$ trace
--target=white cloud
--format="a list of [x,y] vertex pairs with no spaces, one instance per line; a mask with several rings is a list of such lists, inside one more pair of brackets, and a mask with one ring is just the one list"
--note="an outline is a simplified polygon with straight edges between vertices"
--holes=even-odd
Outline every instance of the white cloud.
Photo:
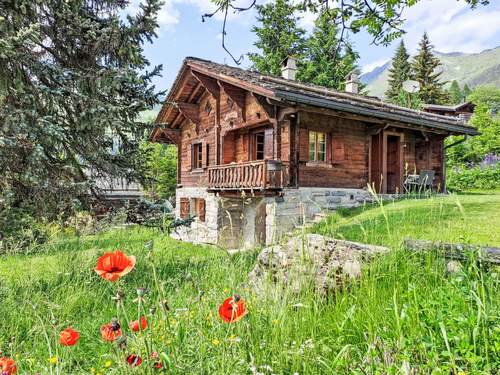
[[407,20],[404,28],[408,33],[403,37],[410,51],[415,52],[424,31],[428,33],[430,39],[436,50],[443,52],[452,52],[456,51],[473,53],[496,46],[491,44],[493,40],[500,44],[500,5],[480,6],[472,11],[465,1],[447,0],[434,1],[424,0],[405,11],[404,16]]
[[180,14],[178,10],[173,7],[172,1],[168,0],[166,0],[159,13],[158,18],[158,22],[160,26],[160,27],[165,26],[169,27],[174,25],[178,23],[179,21]]

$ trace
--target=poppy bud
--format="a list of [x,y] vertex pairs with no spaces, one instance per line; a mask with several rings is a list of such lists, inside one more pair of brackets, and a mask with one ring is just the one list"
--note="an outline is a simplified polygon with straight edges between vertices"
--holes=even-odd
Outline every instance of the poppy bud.
[[111,321],[111,327],[113,331],[116,331],[120,329],[121,327],[117,319],[118,318],[113,318]]
[[147,321],[145,317],[143,316],[138,320],[137,320],[130,322],[129,326],[130,328],[131,329],[136,332],[143,330],[145,330],[147,327]]
[[157,309],[155,308],[157,307],[151,307],[149,310],[150,314],[153,315],[155,314]]
[[163,300],[162,303],[162,307],[163,307],[165,311],[170,311],[170,308],[168,304],[167,300]]
[[138,297],[143,297],[146,293],[146,289],[141,287],[142,288],[137,288],[136,292],[137,292]]
[[129,365],[135,367],[139,366],[142,362],[142,358],[140,356],[132,354],[127,357],[127,361]]
[[125,295],[123,291],[119,290],[112,298],[114,300],[118,302],[122,300],[123,300],[123,299]]

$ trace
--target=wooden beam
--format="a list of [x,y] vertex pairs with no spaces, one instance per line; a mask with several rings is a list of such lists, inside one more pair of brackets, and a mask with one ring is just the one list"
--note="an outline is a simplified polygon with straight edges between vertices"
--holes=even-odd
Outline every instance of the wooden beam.
[[283,120],[285,116],[297,113],[297,108],[293,107],[283,107],[278,110],[277,119],[278,123],[279,122]]
[[192,70],[191,69],[191,73],[215,99],[218,99],[220,95],[220,90],[216,80],[196,71]]
[[191,103],[195,97],[196,97],[199,90],[199,89],[203,87],[199,81],[190,95],[187,100],[188,103]]
[[188,120],[196,126],[196,132],[198,135],[199,131],[199,126],[200,122],[199,117],[199,108],[198,104],[186,103],[177,103],[177,106],[181,114]]
[[180,130],[178,129],[164,128],[156,128],[153,134],[152,141],[155,142],[162,143],[179,145],[180,139]]
[[238,107],[240,109],[243,122],[247,121],[246,120],[246,107],[245,103],[246,91],[243,90],[233,85],[231,85],[222,81],[218,80],[217,82],[222,89],[223,89],[226,94]]

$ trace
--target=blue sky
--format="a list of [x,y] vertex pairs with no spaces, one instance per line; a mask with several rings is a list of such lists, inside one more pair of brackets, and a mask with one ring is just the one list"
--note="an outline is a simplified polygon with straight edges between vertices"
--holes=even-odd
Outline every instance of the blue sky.
[[[436,49],[442,52],[463,52],[474,53],[500,45],[500,1],[492,0],[490,5],[471,10],[463,0],[422,0],[404,13],[406,34],[404,39],[410,52],[416,51],[418,41],[426,30]],[[230,57],[221,47],[221,35],[222,19],[218,16],[201,23],[201,15],[213,9],[213,5],[210,0],[166,0],[159,16],[159,38],[151,45],[145,46],[145,53],[152,64],[163,64],[164,69],[161,77],[154,82],[159,89],[169,89],[185,56],[195,56],[234,65]],[[237,15],[231,15],[228,24],[227,45],[236,57],[254,50],[253,46],[254,36],[250,29],[255,22],[254,10]],[[361,57],[358,63],[365,72],[388,61],[392,56],[398,41],[387,47],[371,45],[371,37],[363,31],[350,37]],[[301,21],[303,28],[311,30],[314,20],[314,15],[306,13]],[[138,0],[134,0],[129,11],[134,12],[137,8]],[[242,67],[249,66],[249,61],[245,57]],[[240,0],[242,5],[251,0]],[[261,3],[269,0],[256,0]]]

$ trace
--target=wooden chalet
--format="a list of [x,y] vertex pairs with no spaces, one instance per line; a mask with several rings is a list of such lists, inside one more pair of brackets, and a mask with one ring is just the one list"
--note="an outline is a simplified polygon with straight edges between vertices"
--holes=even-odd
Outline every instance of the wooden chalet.
[[476,135],[476,130],[460,119],[391,105],[374,98],[357,94],[357,76],[350,76],[346,88],[351,92],[339,92],[319,86],[294,81],[295,67],[294,59],[286,59],[283,68],[284,77],[265,76],[259,73],[190,57],[185,61],[156,120],[156,126],[151,135],[153,141],[177,144],[178,150],[177,216],[183,218],[191,214],[198,216],[191,228],[185,228],[176,236],[187,241],[220,243],[230,247],[252,246],[256,243],[271,243],[295,226],[312,218],[322,210],[357,205],[371,199],[366,188],[370,183],[381,195],[402,193],[405,174],[434,170],[433,188],[444,192],[445,184],[443,140],[450,135]]
[[456,117],[464,121],[469,121],[475,109],[475,105],[471,102],[466,102],[456,105],[447,105],[425,104],[422,105],[422,109],[427,112],[445,116],[449,116]]

